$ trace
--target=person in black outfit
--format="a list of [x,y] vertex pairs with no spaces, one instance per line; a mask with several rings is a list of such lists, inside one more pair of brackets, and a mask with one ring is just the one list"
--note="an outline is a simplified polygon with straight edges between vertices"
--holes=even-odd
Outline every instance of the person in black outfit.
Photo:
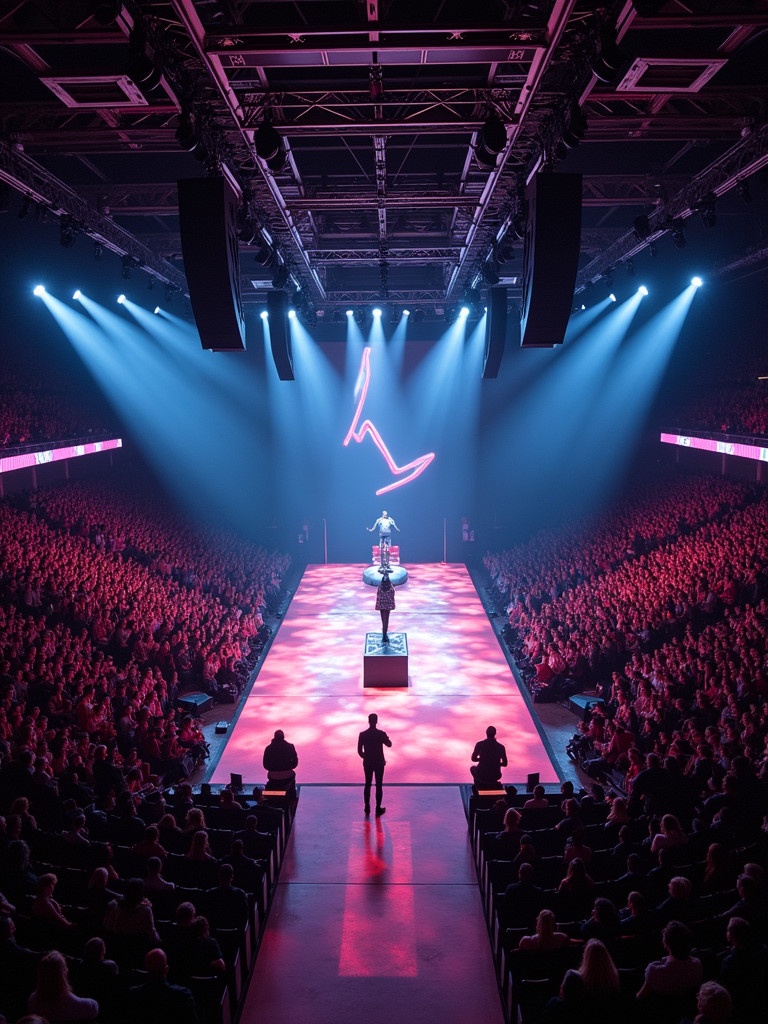
[[296,776],[295,769],[298,764],[298,758],[295,746],[285,740],[284,732],[279,729],[275,731],[273,740],[265,748],[263,758],[263,767],[267,770],[268,788],[278,788],[273,784],[280,784],[287,790],[294,787]]
[[474,748],[471,759],[474,763],[470,770],[477,787],[497,788],[503,769],[508,763],[505,747],[496,740],[496,728],[490,725],[486,730],[486,739],[477,742]]
[[376,603],[375,608],[380,612],[382,625],[382,643],[388,643],[388,628],[390,612],[395,609],[395,591],[388,573],[385,572],[377,589]]
[[130,988],[128,1001],[131,1009],[130,1019],[140,1021],[144,1024],[166,1024],[170,1020],[182,1020],[187,1024],[198,1024],[198,1016],[194,998],[188,987],[170,984],[167,979],[168,965],[166,954],[162,949],[157,948],[149,951],[145,958],[145,968],[149,977],[146,983]]
[[378,717],[374,712],[368,716],[369,728],[359,734],[358,745],[358,754],[362,758],[365,776],[364,795],[364,811],[366,815],[370,814],[370,795],[372,782],[375,776],[376,816],[382,815],[386,809],[382,805],[384,768],[386,763],[383,751],[384,746],[391,747],[392,743],[387,734],[377,728]]

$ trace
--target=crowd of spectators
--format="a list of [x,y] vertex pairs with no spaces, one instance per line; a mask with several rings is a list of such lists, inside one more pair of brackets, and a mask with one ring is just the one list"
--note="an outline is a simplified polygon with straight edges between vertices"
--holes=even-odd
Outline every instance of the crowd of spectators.
[[22,445],[84,437],[115,428],[103,410],[95,414],[85,393],[75,393],[71,390],[62,388],[61,382],[36,370],[34,376],[12,368],[4,368],[0,391],[0,449]]
[[768,388],[765,381],[754,381],[743,385],[708,390],[697,398],[692,400],[681,410],[676,424],[685,429],[691,428],[709,431],[761,437],[768,437]]
[[26,752],[32,755],[38,775],[57,779],[63,792],[90,780],[98,766],[100,748],[123,773],[137,768],[171,780],[187,773],[190,763],[206,753],[204,741],[191,719],[178,716],[176,697],[186,689],[201,689],[222,700],[234,701],[245,682],[264,628],[263,610],[278,590],[289,559],[227,536],[199,535],[135,482],[126,490],[74,483],[29,495],[22,507],[7,500],[0,507],[0,755],[4,762]]

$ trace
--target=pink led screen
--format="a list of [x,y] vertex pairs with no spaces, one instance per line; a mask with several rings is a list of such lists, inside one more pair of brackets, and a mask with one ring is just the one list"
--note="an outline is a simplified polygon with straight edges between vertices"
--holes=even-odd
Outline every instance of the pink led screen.
[[0,457],[0,473],[44,465],[50,463],[93,454],[122,447],[122,438],[116,438],[102,441],[98,441],[52,449],[4,457]]
[[667,433],[662,432],[660,436],[661,442],[674,445],[745,458],[756,461],[768,462],[768,448],[760,446],[692,436]]

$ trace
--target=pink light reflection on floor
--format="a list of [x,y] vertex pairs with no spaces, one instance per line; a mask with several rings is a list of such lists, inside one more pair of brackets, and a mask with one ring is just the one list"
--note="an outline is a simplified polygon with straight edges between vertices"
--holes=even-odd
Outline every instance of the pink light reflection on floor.
[[531,772],[540,772],[542,782],[556,782],[557,776],[464,565],[435,563],[408,566],[409,581],[398,589],[389,629],[407,633],[410,656],[408,689],[362,688],[362,654],[365,632],[381,630],[375,607],[375,589],[362,583],[363,565],[321,565],[308,567],[213,774],[212,782],[226,782],[234,771],[251,783],[263,780],[262,751],[276,728],[282,728],[299,751],[299,782],[337,784],[361,782],[362,770],[355,750],[358,732],[365,727],[368,713],[375,710],[393,741],[385,777],[385,783],[459,783],[469,781],[470,752],[489,724],[494,724],[511,760],[504,779],[519,783]]
[[382,819],[371,819],[351,825],[347,881],[341,931],[339,973],[340,977],[416,977],[418,973],[410,823],[406,821],[394,821],[388,827]]

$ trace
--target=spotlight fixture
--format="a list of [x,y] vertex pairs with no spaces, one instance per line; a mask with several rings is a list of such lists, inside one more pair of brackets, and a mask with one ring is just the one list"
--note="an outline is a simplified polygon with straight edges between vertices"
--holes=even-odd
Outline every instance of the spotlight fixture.
[[295,309],[291,308],[290,310],[289,308],[287,315],[290,320],[296,319],[297,314]]
[[101,242],[97,240],[98,241],[94,241],[93,253],[94,259],[101,259],[103,255],[103,246]]
[[282,137],[272,124],[268,122],[263,122],[254,134],[253,140],[257,156],[262,159],[273,172],[277,173],[283,169],[287,158]]
[[465,319],[469,316],[470,310],[468,306],[465,305],[460,308],[459,313],[460,318]]
[[410,315],[410,310],[406,309],[404,309],[402,315],[405,317],[409,317]]
[[483,263],[482,270],[482,276],[484,280],[489,286],[493,286],[499,283],[500,277],[499,265],[494,254]]
[[574,104],[571,109],[569,119],[562,136],[562,143],[566,150],[572,149],[578,146],[583,139],[587,129],[588,124],[586,116],[578,105]]
[[648,247],[648,253],[651,258],[655,258],[658,252],[657,247],[655,243],[650,243]]
[[121,293],[117,298],[117,303],[123,305],[126,301],[126,297],[125,295]]
[[42,296],[46,291],[45,286],[39,283],[33,290],[33,294],[38,297]]
[[616,296],[612,291],[609,296],[610,301],[615,303],[617,300]]
[[373,317],[378,319],[381,318],[382,314],[382,310],[380,308],[377,307],[373,308],[372,313]]
[[77,236],[80,230],[79,226],[69,217],[61,217],[59,226],[60,232],[59,237],[60,245],[65,248],[72,248],[76,241]]
[[29,215],[34,201],[30,195],[25,195],[23,198],[17,215],[19,220],[25,219]]
[[639,294],[644,297],[648,295],[649,293],[647,287],[644,285],[640,285],[638,289],[638,294]]
[[737,182],[736,189],[737,194],[744,202],[748,203],[752,201],[752,197],[748,181],[742,179]]
[[346,309],[345,313],[348,318],[352,318],[355,312],[351,309]]
[[146,33],[135,24],[129,35],[129,55],[126,73],[135,85],[145,93],[154,91],[160,84],[162,76],[162,70],[159,64],[149,54],[147,46]]
[[498,155],[503,151],[507,143],[507,135],[505,125],[496,114],[491,114],[486,120],[482,128],[478,131],[476,143],[474,150],[476,160],[482,168],[493,169],[496,165]]
[[703,285],[703,279],[699,276],[694,276],[691,280],[691,285],[697,289]]
[[625,265],[628,276],[633,277],[635,274],[635,269],[634,264],[632,259],[628,259]]
[[188,114],[182,113],[175,131],[175,138],[180,148],[187,152],[192,153],[197,149],[199,142],[192,117]]
[[268,318],[268,311],[266,310],[262,310],[260,314],[260,318],[265,322]]
[[680,219],[672,219],[665,222],[664,228],[670,231],[674,247],[678,249],[683,249],[686,245],[686,238],[684,228],[684,222]]
[[649,219],[647,215],[640,215],[633,220],[633,232],[636,238],[640,241],[647,239],[651,233]]
[[158,315],[161,311],[161,310],[160,306],[156,306],[153,311],[155,315]]
[[82,295],[80,289],[76,289],[72,296],[73,300],[77,300],[81,299]]
[[418,306],[414,311],[413,315],[415,323],[422,323],[426,317],[426,313],[424,309]]
[[135,257],[127,253],[123,255],[121,262],[121,275],[123,280],[127,280],[131,278],[132,270],[140,265],[140,261]]
[[694,210],[700,214],[703,223],[706,228],[711,228],[715,226],[717,222],[716,205],[716,198],[714,194],[710,192],[699,200],[694,206]]
[[619,69],[625,61],[625,56],[617,45],[615,32],[609,31],[604,34],[601,43],[600,52],[593,62],[591,70],[597,79],[605,83],[610,83],[615,77]]
[[273,272],[272,287],[278,290],[284,289],[288,283],[289,277],[289,271],[287,265],[280,262]]

